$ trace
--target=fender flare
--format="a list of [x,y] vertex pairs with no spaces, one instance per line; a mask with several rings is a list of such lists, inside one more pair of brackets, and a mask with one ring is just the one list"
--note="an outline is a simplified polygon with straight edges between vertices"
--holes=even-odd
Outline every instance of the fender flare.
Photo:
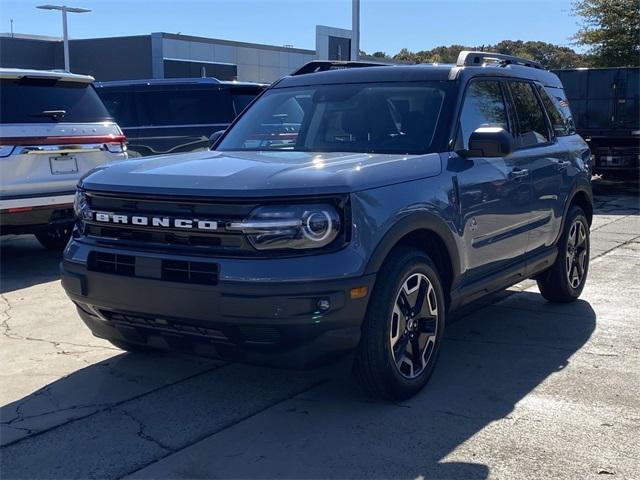
[[593,202],[593,193],[591,187],[590,182],[584,180],[575,184],[567,198],[567,201],[564,206],[561,226],[554,242],[554,246],[558,242],[564,230],[569,208],[578,193],[584,193],[588,198],[592,208],[592,213],[594,209]]
[[460,261],[457,244],[454,237],[454,234],[444,221],[434,214],[426,212],[415,212],[407,215],[396,222],[385,234],[376,247],[368,262],[365,270],[365,274],[369,274],[378,272],[384,261],[393,248],[402,238],[411,233],[420,230],[427,230],[431,231],[441,239],[445,246],[451,260],[452,274],[452,285],[456,285],[456,280],[460,274]]

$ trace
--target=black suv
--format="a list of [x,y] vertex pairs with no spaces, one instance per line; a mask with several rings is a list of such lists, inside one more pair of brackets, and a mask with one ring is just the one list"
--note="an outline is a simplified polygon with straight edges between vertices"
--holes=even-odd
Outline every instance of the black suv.
[[317,62],[275,83],[232,124],[212,151],[130,162],[98,170],[81,180],[76,198],[77,226],[62,263],[62,284],[92,332],[127,350],[167,348],[257,362],[275,361],[290,366],[308,365],[355,348],[355,376],[373,393],[384,398],[405,398],[422,389],[434,369],[448,313],[482,296],[530,277],[537,279],[543,297],[554,302],[573,302],[584,288],[589,261],[589,230],[593,212],[587,144],[573,131],[568,108],[558,102],[563,87],[555,75],[526,60],[483,52],[462,52],[456,65],[374,66]]
[[209,148],[209,137],[216,132],[225,129],[233,120],[255,97],[262,92],[266,85],[231,81],[220,81],[214,78],[186,78],[100,82],[95,84],[97,91],[111,115],[116,119],[128,139],[128,151],[130,157],[177,153]]

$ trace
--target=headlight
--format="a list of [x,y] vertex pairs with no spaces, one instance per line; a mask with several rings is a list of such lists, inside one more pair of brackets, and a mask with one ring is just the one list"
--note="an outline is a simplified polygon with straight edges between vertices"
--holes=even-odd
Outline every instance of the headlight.
[[92,219],[92,214],[87,198],[86,194],[80,190],[76,190],[74,201],[74,212],[77,219],[81,221],[90,220]]
[[340,216],[333,206],[326,204],[309,204],[307,205],[275,206],[259,207],[252,211],[248,218],[241,222],[233,222],[227,225],[228,230],[241,231],[246,234],[252,245],[258,250],[281,249],[304,249],[321,248],[333,243],[340,231]]

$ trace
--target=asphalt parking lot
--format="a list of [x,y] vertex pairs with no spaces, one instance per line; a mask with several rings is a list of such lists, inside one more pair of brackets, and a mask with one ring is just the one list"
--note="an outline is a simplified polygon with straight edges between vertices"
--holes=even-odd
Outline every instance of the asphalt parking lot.
[[595,182],[597,209],[592,230],[592,257],[588,283],[580,301],[569,305],[551,305],[541,298],[530,280],[460,313],[448,327],[439,365],[428,387],[415,398],[397,405],[367,399],[349,380],[349,359],[312,371],[290,371],[220,362],[188,356],[127,354],[90,335],[63,292],[57,274],[58,256],[46,251],[28,236],[2,239],[2,311],[0,336],[1,478],[409,478],[520,479],[543,478],[640,478],[640,246],[640,208],[637,184]]

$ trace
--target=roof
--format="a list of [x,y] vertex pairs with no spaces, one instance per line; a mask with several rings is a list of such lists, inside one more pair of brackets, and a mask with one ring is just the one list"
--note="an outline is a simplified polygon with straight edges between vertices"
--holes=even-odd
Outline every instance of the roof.
[[513,77],[537,81],[546,86],[561,87],[561,83],[556,75],[546,70],[513,64],[494,64],[490,63],[476,66],[460,66],[444,64],[391,65],[337,69],[286,77],[276,84],[276,88],[320,84],[330,84],[376,82],[446,81],[453,80],[467,80],[472,77],[483,76]]
[[96,82],[95,86],[98,88],[108,87],[146,86],[165,85],[182,85],[186,84],[191,85],[219,85],[242,86],[265,87],[269,84],[232,81],[221,81],[212,77],[201,77],[196,78],[175,78],[153,79],[124,80]]
[[0,78],[8,79],[13,78],[33,77],[42,78],[55,78],[66,81],[70,81],[82,83],[90,83],[94,82],[94,78],[91,76],[78,74],[57,70],[37,70],[13,68],[0,68]]

